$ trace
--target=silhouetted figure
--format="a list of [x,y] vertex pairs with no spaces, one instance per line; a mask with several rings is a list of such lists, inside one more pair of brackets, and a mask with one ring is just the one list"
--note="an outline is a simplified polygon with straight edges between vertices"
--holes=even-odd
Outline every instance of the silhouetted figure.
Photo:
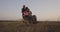
[[24,7],[26,6],[24,4],[22,10],[22,15],[24,20],[28,20],[30,24],[31,23],[36,23],[36,15],[32,15],[32,13],[28,7]]
[[25,5],[23,5],[22,12],[24,12],[26,8]]
[[24,19],[30,15],[32,15],[32,13],[28,7],[25,7],[25,5],[23,5],[22,12],[23,19]]
[[24,18],[23,14],[24,16],[23,12],[27,9],[26,8],[24,4],[21,12],[22,12],[22,14],[23,20]]
[[28,7],[26,7],[26,11],[30,14],[28,15],[32,15],[32,13]]

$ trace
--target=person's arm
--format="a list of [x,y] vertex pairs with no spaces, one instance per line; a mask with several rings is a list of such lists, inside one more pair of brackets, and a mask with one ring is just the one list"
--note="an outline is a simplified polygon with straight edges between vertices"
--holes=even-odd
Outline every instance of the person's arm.
[[29,11],[30,14],[33,14],[31,13],[33,12]]
[[22,14],[24,12],[24,8],[22,8],[21,10]]
[[32,13],[30,10],[30,9],[27,10],[30,12],[31,15]]
[[30,10],[29,8],[29,10],[32,15],[32,12]]

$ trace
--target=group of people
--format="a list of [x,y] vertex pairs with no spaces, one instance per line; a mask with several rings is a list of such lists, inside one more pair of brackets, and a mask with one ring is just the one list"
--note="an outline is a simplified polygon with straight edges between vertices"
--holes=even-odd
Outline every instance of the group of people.
[[[23,4],[22,12],[23,20],[25,16],[28,17],[28,15],[33,14],[32,13],[29,8],[24,5]],[[29,13],[30,14],[28,14],[28,13]],[[25,14],[25,15],[24,16],[24,14]]]
[[37,23],[36,15],[32,15],[32,13],[29,8],[24,5],[23,6],[22,10],[21,13],[22,11],[22,16],[24,20],[28,20],[29,22],[30,23],[34,23],[32,24]]

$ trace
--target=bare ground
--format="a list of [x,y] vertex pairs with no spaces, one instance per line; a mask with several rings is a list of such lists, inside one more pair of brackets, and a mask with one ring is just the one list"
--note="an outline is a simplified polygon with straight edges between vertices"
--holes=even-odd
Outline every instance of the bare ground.
[[22,21],[0,21],[0,32],[60,32],[60,21],[41,21],[36,24],[26,24]]

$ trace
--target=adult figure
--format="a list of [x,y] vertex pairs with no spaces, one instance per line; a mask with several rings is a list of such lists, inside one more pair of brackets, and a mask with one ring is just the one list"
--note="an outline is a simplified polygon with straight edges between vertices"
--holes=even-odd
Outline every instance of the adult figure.
[[23,14],[24,16],[23,12],[27,9],[26,8],[24,4],[21,12],[22,12],[22,14],[23,20],[24,18]]

